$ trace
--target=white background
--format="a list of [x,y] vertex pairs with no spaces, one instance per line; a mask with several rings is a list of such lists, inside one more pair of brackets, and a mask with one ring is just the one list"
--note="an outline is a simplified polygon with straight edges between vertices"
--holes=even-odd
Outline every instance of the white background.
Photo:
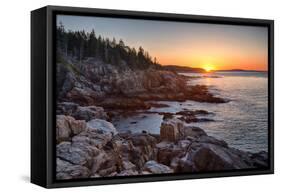
[[[280,24],[281,20],[280,1],[268,0],[259,1],[259,0],[250,1],[242,0],[194,0],[190,1],[186,0],[172,0],[168,1],[160,0],[141,0],[137,1],[131,0],[82,0],[78,1],[62,0],[17,0],[1,0],[0,21],[0,47],[1,51],[0,70],[0,123],[0,193],[66,193],[70,194],[75,193],[167,193],[229,193],[227,194],[236,193],[271,193],[280,191],[281,178],[280,171],[281,154],[279,154],[281,145],[280,126],[280,102],[281,94],[278,88],[281,83],[280,70],[280,40],[281,28]],[[242,177],[219,178],[164,182],[129,184],[105,186],[58,189],[47,190],[35,185],[29,183],[30,161],[30,11],[46,5],[59,5],[104,8],[147,11],[224,16],[275,19],[275,73],[276,77],[275,82],[275,113],[276,117],[275,130],[275,175],[246,176]]]

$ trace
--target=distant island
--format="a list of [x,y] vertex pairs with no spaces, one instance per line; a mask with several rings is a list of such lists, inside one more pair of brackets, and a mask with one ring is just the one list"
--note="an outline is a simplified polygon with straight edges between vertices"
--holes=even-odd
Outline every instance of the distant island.
[[203,68],[197,68],[188,66],[172,65],[162,65],[161,68],[163,70],[178,72],[187,73],[202,73],[219,72],[266,72],[268,71],[260,70],[253,70],[235,69],[231,69],[213,70],[207,71]]
[[248,72],[266,72],[268,71],[258,70],[250,70],[236,69],[231,69],[229,70],[212,70],[215,72],[235,72],[239,71]]

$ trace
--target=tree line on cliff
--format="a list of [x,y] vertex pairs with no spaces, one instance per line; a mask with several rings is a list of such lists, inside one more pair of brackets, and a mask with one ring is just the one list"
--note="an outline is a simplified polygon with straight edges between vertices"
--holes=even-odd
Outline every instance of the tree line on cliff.
[[148,52],[144,50],[141,46],[137,50],[133,47],[127,46],[121,38],[118,43],[114,37],[112,40],[99,36],[101,35],[97,36],[93,28],[91,32],[86,32],[83,30],[76,31],[66,30],[61,22],[57,27],[56,32],[57,56],[58,62],[62,57],[69,57],[74,58],[81,62],[81,61],[90,57],[102,60],[103,62],[118,66],[124,63],[132,69],[146,69],[152,67],[157,68],[161,66],[158,63],[156,58],[152,58]]

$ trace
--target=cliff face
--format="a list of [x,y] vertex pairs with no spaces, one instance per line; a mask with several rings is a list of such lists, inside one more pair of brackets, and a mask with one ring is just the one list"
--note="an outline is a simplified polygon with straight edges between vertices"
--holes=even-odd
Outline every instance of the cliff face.
[[[173,100],[182,101],[187,99],[205,102],[213,102],[218,103],[225,102],[225,100],[213,96],[208,90],[206,86],[191,86],[187,87],[187,78],[170,71],[163,70],[160,68],[154,68],[152,67],[144,70],[132,69],[123,61],[121,66],[116,67],[110,64],[105,63],[100,60],[93,58],[89,58],[89,59],[79,62],[72,59],[65,60],[61,63],[57,64],[57,90],[59,102],[66,101],[75,102],[84,105],[94,105],[98,104],[110,108],[114,108],[114,105],[119,104],[119,108],[127,108],[131,105],[121,104],[128,100],[132,104],[136,103],[136,108],[145,107],[145,104],[141,105],[141,101],[143,102],[151,100]],[[115,99],[113,105],[111,97]],[[119,99],[119,103],[115,102]]]

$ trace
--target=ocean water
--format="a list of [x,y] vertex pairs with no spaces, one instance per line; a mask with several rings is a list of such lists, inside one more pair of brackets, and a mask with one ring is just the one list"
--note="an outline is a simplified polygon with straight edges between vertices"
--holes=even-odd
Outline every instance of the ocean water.
[[159,102],[169,105],[169,107],[161,108],[150,108],[150,114],[141,112],[133,114],[129,116],[121,116],[112,121],[118,130],[130,130],[133,132],[139,132],[145,130],[151,133],[159,133],[163,116],[153,112],[171,112],[175,113],[184,109],[195,110],[206,110],[214,114],[212,114],[202,117],[212,119],[215,121],[208,122],[190,123],[189,126],[198,126],[205,130],[207,134],[226,141],[231,146],[246,151],[255,152],[268,150],[268,80],[266,72],[219,72],[208,74],[192,73],[185,73],[182,75],[198,77],[189,82],[188,84],[201,84],[209,86],[210,92],[217,96],[231,100],[227,103],[216,104],[214,103],[202,103],[193,101],[177,102],[169,102],[163,101]]

